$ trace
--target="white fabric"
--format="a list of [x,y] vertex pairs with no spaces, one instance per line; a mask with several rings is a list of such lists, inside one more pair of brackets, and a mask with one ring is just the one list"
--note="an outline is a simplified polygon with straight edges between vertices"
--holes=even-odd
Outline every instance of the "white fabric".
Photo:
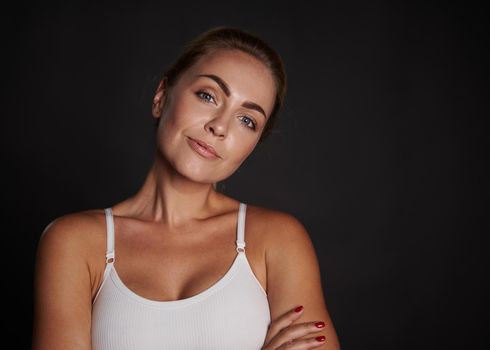
[[105,209],[108,234],[106,261],[106,268],[103,281],[93,303],[92,320],[92,350],[171,350],[188,349],[211,350],[256,350],[261,349],[271,320],[267,295],[254,274],[246,257],[244,236],[246,204],[240,203],[238,216],[236,248],[237,254],[232,265],[225,275],[208,289],[191,297],[174,301],[158,301],[147,299],[138,295],[125,286],[119,277],[114,266],[115,253],[114,246],[114,224],[111,208]]

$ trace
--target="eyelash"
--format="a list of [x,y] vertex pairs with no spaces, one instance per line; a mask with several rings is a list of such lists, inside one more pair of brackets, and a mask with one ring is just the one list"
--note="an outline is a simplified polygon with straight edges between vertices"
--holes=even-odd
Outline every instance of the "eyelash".
[[[215,100],[214,96],[211,94],[204,91],[200,91],[196,92],[196,94],[199,99],[205,103],[212,103],[210,99],[208,99],[209,97],[213,100]],[[244,119],[246,119],[250,121],[248,122],[243,123],[249,128],[253,130],[256,130],[257,125],[253,118],[246,115],[240,116],[242,123]]]
[[215,99],[213,95],[208,93],[204,91],[199,91],[195,94],[199,97],[198,98],[202,100],[206,103],[210,103],[211,101],[209,99],[201,97],[204,95],[207,97],[211,97],[213,100]]
[[[250,122],[250,124],[245,122],[244,124],[251,129],[256,130],[256,123],[252,118],[245,115],[240,117],[243,119],[241,119],[242,123],[244,119],[248,119]],[[250,125],[252,126],[249,126]]]

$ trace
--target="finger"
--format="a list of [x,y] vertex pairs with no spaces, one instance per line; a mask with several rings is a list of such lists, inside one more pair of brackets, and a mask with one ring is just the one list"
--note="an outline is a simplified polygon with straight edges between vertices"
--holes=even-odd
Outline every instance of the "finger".
[[298,306],[288,311],[271,322],[269,326],[267,334],[265,339],[264,344],[268,344],[281,330],[289,326],[302,315],[304,310],[303,306]]
[[322,331],[325,327],[324,322],[320,321],[314,322],[307,322],[294,325],[288,327],[284,329],[275,336],[270,342],[267,347],[267,350],[277,349],[284,344],[288,344],[291,345],[291,342],[303,340],[304,339],[299,339],[309,334],[318,332]]
[[326,340],[325,336],[318,336],[314,337],[305,339],[295,340],[290,341],[283,344],[278,348],[274,349],[277,350],[304,350],[316,348],[323,345],[326,341]]

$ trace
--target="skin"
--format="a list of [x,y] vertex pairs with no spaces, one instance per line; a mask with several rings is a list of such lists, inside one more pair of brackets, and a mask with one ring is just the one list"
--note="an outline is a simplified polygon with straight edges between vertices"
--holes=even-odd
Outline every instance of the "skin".
[[[235,240],[238,201],[215,191],[212,184],[231,176],[254,150],[273,107],[275,92],[273,76],[260,61],[241,51],[225,50],[203,56],[180,77],[174,87],[167,87],[165,79],[160,83],[153,100],[152,113],[154,118],[161,118],[156,135],[154,161],[142,186],[135,195],[113,206],[116,236],[116,268],[120,277],[131,290],[148,299],[166,301],[190,297],[208,288],[227,272],[236,255]],[[340,349],[337,336],[324,301],[318,262],[313,245],[303,225],[293,215],[248,204],[246,220],[246,254],[253,271],[268,296],[272,320],[263,349]],[[39,243],[35,277],[35,311],[33,349],[90,349],[91,306],[102,281],[105,265],[106,227],[103,209],[94,209],[65,215],[56,219],[47,226]],[[197,138],[214,146],[221,158],[207,160],[188,146],[187,137]],[[229,90],[228,96],[214,79],[199,75],[213,75],[225,82]],[[321,344],[313,338],[323,334],[327,340]],[[250,106],[249,101],[261,107],[265,115]],[[299,305],[305,306],[300,314],[291,310]],[[313,325],[321,320],[327,325],[320,329]]]

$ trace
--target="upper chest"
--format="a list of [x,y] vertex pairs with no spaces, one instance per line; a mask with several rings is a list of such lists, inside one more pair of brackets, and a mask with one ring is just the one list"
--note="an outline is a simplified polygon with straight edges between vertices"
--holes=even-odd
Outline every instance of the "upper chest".
[[[115,219],[115,260],[114,265],[118,275],[125,286],[137,294],[148,299],[160,301],[168,301],[179,300],[191,297],[205,291],[226,275],[236,258],[236,220],[232,217],[224,217],[184,229],[180,232],[164,232],[162,227],[136,224]],[[266,279],[265,247],[259,231],[248,229],[245,234],[246,250],[246,257],[255,276],[264,290],[267,290]],[[96,274],[100,277],[95,279],[94,296],[102,280],[104,265],[100,264],[96,268]]]

